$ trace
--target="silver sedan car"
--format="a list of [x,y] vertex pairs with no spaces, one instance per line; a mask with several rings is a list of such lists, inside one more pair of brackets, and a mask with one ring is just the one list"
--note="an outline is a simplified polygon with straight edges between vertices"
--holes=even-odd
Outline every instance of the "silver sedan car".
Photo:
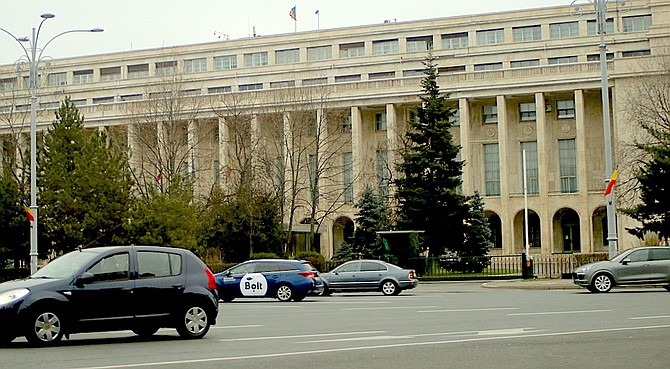
[[321,278],[324,283],[324,290],[323,295],[329,295],[333,292],[355,292],[380,291],[385,295],[398,295],[402,290],[415,288],[419,283],[414,270],[404,269],[389,263],[377,260],[353,260],[345,263],[327,273],[322,273]]
[[573,282],[593,292],[608,292],[615,286],[658,285],[670,291],[670,247],[659,247],[640,247],[627,250],[608,261],[603,261],[581,266],[573,272]]

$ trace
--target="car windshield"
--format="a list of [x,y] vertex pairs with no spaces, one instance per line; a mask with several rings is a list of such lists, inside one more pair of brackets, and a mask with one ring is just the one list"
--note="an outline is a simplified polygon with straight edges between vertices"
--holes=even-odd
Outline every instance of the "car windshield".
[[81,251],[75,251],[59,257],[53,260],[36,272],[29,278],[46,278],[61,279],[70,277],[84,265],[97,256],[100,253],[89,250],[83,250]]
[[626,250],[618,254],[618,255],[611,259],[611,261],[615,262],[619,262],[629,255],[632,251],[629,249],[630,250]]

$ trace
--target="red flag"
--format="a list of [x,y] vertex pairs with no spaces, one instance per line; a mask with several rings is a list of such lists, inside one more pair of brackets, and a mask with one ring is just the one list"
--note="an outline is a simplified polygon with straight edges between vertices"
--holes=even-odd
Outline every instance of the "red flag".
[[28,220],[31,221],[31,222],[35,220],[34,215],[32,212],[32,211],[28,206],[28,204],[24,201],[26,200],[22,200],[22,204]]
[[617,179],[618,175],[618,170],[614,170],[610,179],[608,183],[605,191],[604,196],[608,196],[612,191]]
[[295,21],[297,21],[296,6],[295,6],[290,9],[289,16]]

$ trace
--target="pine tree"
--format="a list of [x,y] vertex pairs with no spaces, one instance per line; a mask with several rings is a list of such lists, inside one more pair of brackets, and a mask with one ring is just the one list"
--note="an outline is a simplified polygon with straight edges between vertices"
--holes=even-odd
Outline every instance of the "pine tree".
[[424,94],[421,98],[422,106],[417,109],[417,121],[411,121],[406,137],[410,145],[402,155],[402,162],[397,166],[403,176],[395,181],[399,208],[400,228],[408,230],[424,230],[424,246],[428,248],[430,255],[440,255],[446,249],[457,251],[463,250],[465,238],[465,220],[469,217],[468,213],[469,209],[466,197],[459,192],[461,181],[463,162],[457,159],[460,147],[453,143],[450,118],[456,112],[447,105],[447,94],[441,94],[437,82],[437,70],[434,57],[430,54],[424,62],[426,76],[421,80]]
[[102,133],[84,128],[84,119],[70,99],[66,97],[56,114],[56,119],[52,127],[44,137],[44,145],[41,149],[38,166],[40,241],[40,253],[45,254],[51,246],[56,253],[69,251],[76,248],[125,243],[127,239],[124,226],[128,221],[133,202],[131,191],[132,182],[128,173],[124,156],[109,149],[107,143],[107,137]]
[[475,191],[475,195],[469,199],[470,215],[466,222],[466,234],[464,246],[459,255],[464,262],[462,271],[481,272],[489,263],[489,258],[485,256],[489,251],[493,245],[491,240],[492,234],[489,224],[488,219],[485,214],[483,200],[479,193]]

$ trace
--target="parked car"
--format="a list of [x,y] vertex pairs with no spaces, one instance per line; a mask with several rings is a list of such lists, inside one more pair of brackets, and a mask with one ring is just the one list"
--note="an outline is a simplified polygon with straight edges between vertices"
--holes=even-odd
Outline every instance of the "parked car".
[[640,247],[627,250],[608,261],[602,261],[581,266],[572,273],[574,283],[586,288],[592,292],[608,292],[615,286],[654,285],[661,286],[670,291],[670,247]]
[[215,275],[219,296],[224,302],[229,302],[238,297],[273,297],[283,302],[292,300],[301,301],[309,294],[317,295],[322,293],[323,283],[318,271],[307,261],[303,260],[273,259],[260,259],[256,260],[250,260],[234,266]]
[[402,290],[415,288],[419,283],[414,270],[404,269],[389,263],[377,260],[355,260],[344,263],[327,273],[322,273],[321,276],[324,282],[324,295],[329,295],[334,292],[355,292],[380,291],[385,295],[398,295]]
[[65,336],[76,333],[102,331],[130,330],[141,336],[151,336],[161,327],[174,327],[182,338],[203,338],[216,319],[218,311],[218,301],[214,276],[207,266],[190,251],[176,248],[149,246],[114,246],[78,250],[66,254],[55,259],[29,277],[0,284],[0,319],[2,326],[0,333],[0,343],[7,343],[19,336],[25,336],[30,343],[43,346],[55,344]]

